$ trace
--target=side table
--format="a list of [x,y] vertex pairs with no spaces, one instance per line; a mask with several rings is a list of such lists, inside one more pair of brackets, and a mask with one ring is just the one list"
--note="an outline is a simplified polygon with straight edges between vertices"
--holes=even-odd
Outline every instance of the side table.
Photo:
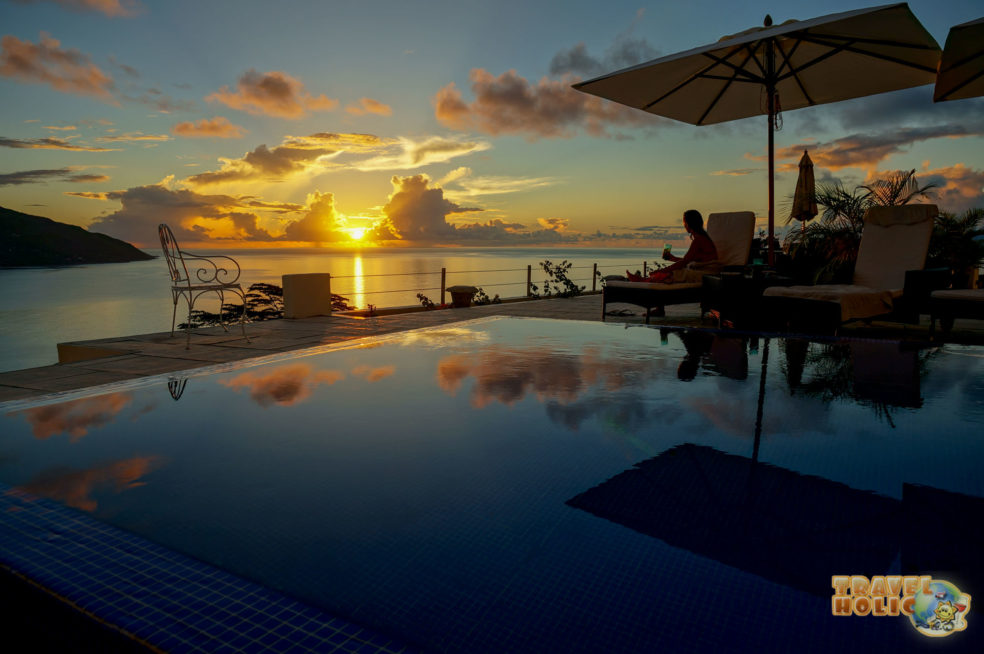
[[760,274],[736,273],[722,273],[718,275],[704,275],[701,308],[702,312],[717,311],[719,318],[719,326],[731,326],[744,329],[753,328],[761,324],[762,314],[762,295],[765,289],[774,286],[793,286],[795,282],[794,278],[778,275],[768,270]]

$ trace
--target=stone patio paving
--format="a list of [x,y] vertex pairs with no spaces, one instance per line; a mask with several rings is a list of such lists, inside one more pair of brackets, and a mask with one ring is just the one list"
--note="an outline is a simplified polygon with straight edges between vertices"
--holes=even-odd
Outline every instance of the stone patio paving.
[[[376,335],[447,324],[489,316],[511,316],[594,321],[601,320],[601,298],[598,293],[573,298],[524,301],[457,309],[394,314],[360,318],[342,314],[295,320],[274,320],[249,324],[248,331],[251,342],[247,343],[235,327],[228,334],[219,327],[198,330],[192,334],[191,349],[185,349],[184,333],[171,337],[169,332],[111,338],[57,345],[61,363],[44,367],[0,373],[0,402],[27,401],[47,394],[78,390],[105,384],[276,354]],[[922,324],[914,326],[887,323],[857,324],[843,330],[848,335],[921,341],[929,340],[928,319],[924,315]],[[712,328],[716,326],[712,319],[700,320],[698,304],[667,306],[665,317],[651,319],[652,324]],[[958,321],[947,341],[984,345],[984,321]],[[609,310],[623,310],[630,315],[608,316],[610,322],[642,323],[644,319],[637,306],[611,304]]]

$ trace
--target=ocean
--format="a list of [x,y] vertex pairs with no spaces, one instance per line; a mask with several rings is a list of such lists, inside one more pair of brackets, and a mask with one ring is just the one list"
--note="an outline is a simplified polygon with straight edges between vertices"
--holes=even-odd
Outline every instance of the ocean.
[[[446,286],[464,284],[482,287],[490,296],[514,297],[526,295],[526,266],[533,265],[533,283],[542,286],[544,275],[539,265],[542,260],[574,262],[570,277],[590,290],[593,264],[597,263],[602,275],[624,273],[625,268],[642,269],[644,259],[653,262],[662,252],[656,248],[584,249],[520,248],[441,248],[375,249],[357,250],[222,250],[238,260],[243,270],[241,280],[244,286],[261,282],[281,285],[281,274],[323,272],[332,274],[332,292],[343,295],[357,308],[418,305],[418,291],[439,303],[442,266],[447,270]],[[160,257],[149,261],[50,268],[0,269],[0,372],[57,363],[56,343],[160,332],[170,329],[172,308],[165,262]],[[201,307],[215,311],[218,302],[207,300]],[[159,255],[159,251],[148,249],[149,254]],[[182,307],[179,303],[178,316],[180,323]]]

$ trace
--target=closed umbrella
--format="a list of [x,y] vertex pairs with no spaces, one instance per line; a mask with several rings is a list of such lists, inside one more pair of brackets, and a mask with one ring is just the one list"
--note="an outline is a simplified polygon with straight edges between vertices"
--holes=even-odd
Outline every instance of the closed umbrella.
[[940,62],[934,93],[934,101],[938,102],[975,97],[984,95],[984,18],[953,26],[949,32]]
[[815,195],[815,181],[813,163],[806,150],[799,163],[799,174],[795,189],[793,203],[789,219],[795,219],[800,221],[804,230],[805,224],[818,214],[818,210]]
[[659,115],[696,125],[708,125],[759,115],[768,115],[769,259],[774,264],[774,151],[773,138],[778,112],[934,83],[940,54],[939,46],[904,3],[839,13],[803,21],[790,21],[774,26],[768,16],[764,27],[748,30],[702,47],[647,62],[574,85],[575,89]]

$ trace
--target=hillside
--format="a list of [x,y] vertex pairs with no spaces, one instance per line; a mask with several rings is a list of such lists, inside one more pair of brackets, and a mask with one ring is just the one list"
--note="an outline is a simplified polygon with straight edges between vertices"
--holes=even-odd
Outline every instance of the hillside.
[[154,258],[126,242],[101,234],[90,232],[80,227],[57,222],[43,217],[35,216],[0,207],[0,267],[43,266],[139,261]]

